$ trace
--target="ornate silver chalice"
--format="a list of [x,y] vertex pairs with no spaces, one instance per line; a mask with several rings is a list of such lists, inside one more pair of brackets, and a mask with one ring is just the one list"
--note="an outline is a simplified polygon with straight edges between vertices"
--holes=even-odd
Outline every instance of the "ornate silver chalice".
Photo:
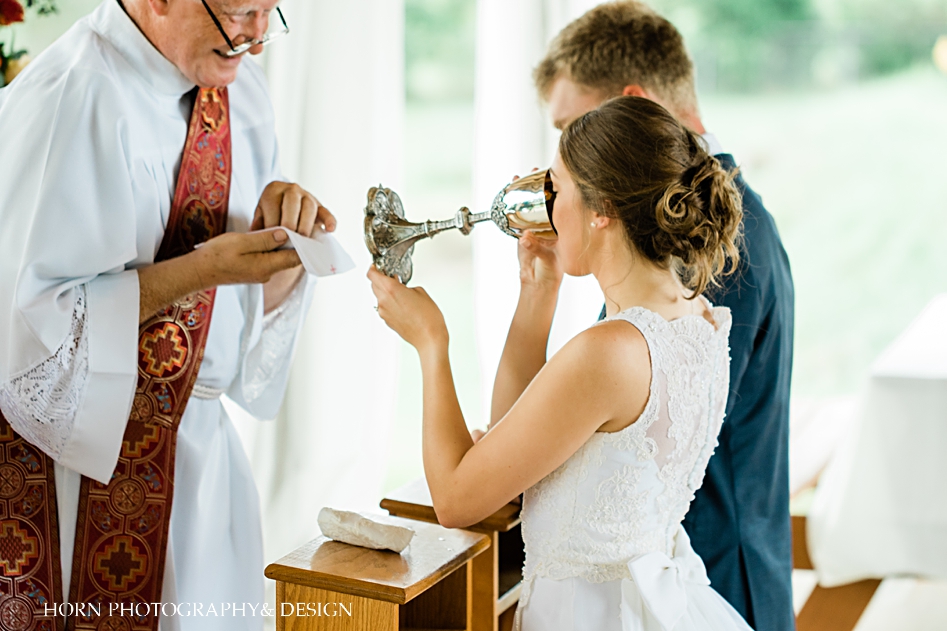
[[447,230],[456,229],[467,236],[476,224],[491,220],[505,233],[517,239],[526,230],[532,231],[541,238],[556,238],[550,218],[551,203],[554,197],[548,171],[538,171],[510,183],[495,198],[490,210],[480,213],[472,213],[465,207],[458,210],[453,219],[440,221],[411,222],[406,219],[402,203],[397,193],[381,186],[371,188],[368,193],[364,228],[366,244],[373,257],[375,266],[386,274],[407,283],[413,275],[412,255],[417,242]]

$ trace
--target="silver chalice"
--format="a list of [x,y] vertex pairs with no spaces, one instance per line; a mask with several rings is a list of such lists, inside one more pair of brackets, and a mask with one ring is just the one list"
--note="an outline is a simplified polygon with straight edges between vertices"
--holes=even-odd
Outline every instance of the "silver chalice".
[[537,171],[527,176],[514,180],[496,196],[489,211],[473,214],[466,206],[457,211],[453,219],[418,223],[407,221],[401,200],[397,193],[381,186],[370,188],[365,213],[364,231],[366,244],[373,257],[374,265],[384,273],[407,283],[413,275],[412,253],[417,242],[448,230],[456,229],[466,236],[476,224],[490,220],[506,234],[516,238],[528,229],[541,238],[556,239],[555,231],[551,219],[551,212],[554,196],[548,171]]

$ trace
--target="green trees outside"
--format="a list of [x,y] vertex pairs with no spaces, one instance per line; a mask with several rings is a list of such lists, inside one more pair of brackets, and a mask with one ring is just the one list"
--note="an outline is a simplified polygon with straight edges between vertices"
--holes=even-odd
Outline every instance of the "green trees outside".
[[[933,45],[938,35],[947,33],[947,0],[734,0],[646,0],[683,31],[697,63],[701,92],[739,93],[825,87],[896,72],[913,65],[929,64]],[[406,20],[407,87],[409,99],[458,101],[472,98],[476,0],[406,0]]]
[[472,101],[474,88],[475,23],[476,0],[406,0],[406,88],[409,101]]
[[707,92],[750,92],[830,86],[899,71],[916,64],[929,64],[933,45],[939,35],[947,32],[947,0],[736,0],[652,0],[651,4],[684,30],[697,64],[701,90]]

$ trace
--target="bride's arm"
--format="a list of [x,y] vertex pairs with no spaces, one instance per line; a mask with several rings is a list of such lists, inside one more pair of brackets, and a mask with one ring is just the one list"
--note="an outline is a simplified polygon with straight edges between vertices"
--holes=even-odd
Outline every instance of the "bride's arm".
[[650,379],[650,362],[646,343],[639,330],[623,322],[610,322],[581,333],[549,360],[500,422],[476,445],[471,441],[457,400],[447,352],[448,336],[440,312],[423,290],[405,287],[373,270],[370,274],[382,318],[419,351],[424,385],[423,454],[425,473],[439,522],[447,527],[464,527],[484,519],[557,468],[573,454],[604,424],[612,420],[633,420],[647,401]]
[[638,330],[622,322],[614,322],[591,329],[579,335],[548,361],[507,414],[475,445],[471,445],[460,409],[457,405],[445,348],[422,358],[424,390],[423,449],[425,472],[439,522],[448,527],[465,527],[481,521],[551,473],[569,458],[604,424],[612,420],[626,418],[629,410],[640,410],[644,407],[650,380],[650,369],[646,343]]
[[518,246],[521,288],[519,299],[502,354],[493,388],[490,427],[494,426],[511,408],[546,362],[547,344],[557,302],[562,276],[556,257],[554,246],[527,233],[520,240]]
[[548,338],[556,306],[558,291],[524,286],[521,290],[518,302],[501,357],[494,384],[491,406],[491,428],[507,413],[546,363]]

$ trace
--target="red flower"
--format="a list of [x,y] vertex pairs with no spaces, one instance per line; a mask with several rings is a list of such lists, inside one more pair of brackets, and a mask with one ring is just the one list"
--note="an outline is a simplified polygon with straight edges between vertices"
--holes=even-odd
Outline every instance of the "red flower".
[[18,0],[0,0],[0,26],[4,26],[24,21],[24,11],[23,7]]

